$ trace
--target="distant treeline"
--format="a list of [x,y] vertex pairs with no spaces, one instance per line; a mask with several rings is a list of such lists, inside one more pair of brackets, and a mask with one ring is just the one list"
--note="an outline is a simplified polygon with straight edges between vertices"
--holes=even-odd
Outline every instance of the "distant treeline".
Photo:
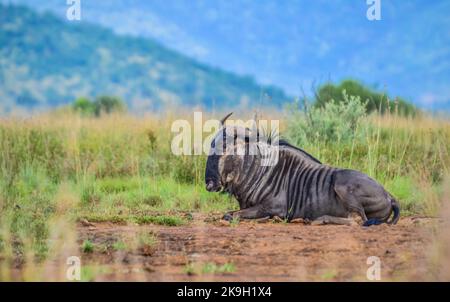
[[104,113],[109,114],[115,112],[126,112],[127,108],[126,103],[118,97],[112,96],[99,96],[93,101],[87,98],[83,97],[77,99],[73,102],[72,106],[73,110],[85,116],[99,116]]
[[[386,112],[398,114],[404,116],[415,116],[419,110],[413,104],[399,97],[391,98],[388,94],[368,87],[356,80],[344,80],[338,84],[328,83],[320,86],[315,93],[314,98],[311,102],[311,105],[317,108],[325,107],[327,103],[333,102],[337,104],[348,102],[348,96],[356,97],[364,106],[366,113],[377,112],[384,115]],[[122,99],[116,96],[100,96],[93,100],[83,97],[77,99],[73,102],[72,107],[75,111],[80,113],[85,116],[99,116],[103,114],[122,112],[127,112],[127,105]],[[305,99],[303,105],[308,104],[308,100]]]

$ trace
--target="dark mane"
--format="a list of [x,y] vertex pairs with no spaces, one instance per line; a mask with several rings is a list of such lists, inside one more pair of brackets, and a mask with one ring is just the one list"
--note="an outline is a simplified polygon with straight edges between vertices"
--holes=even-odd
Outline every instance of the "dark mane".
[[317,163],[322,164],[320,161],[305,151],[304,150],[292,145],[288,141],[284,139],[280,139],[279,142],[279,146],[283,146],[291,148],[296,150],[302,153],[312,160]]

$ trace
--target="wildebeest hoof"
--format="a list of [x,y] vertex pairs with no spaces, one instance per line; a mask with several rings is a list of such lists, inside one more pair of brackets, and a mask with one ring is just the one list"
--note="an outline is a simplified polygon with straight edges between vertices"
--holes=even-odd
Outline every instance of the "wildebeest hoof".
[[380,220],[375,218],[371,218],[373,219],[369,219],[363,223],[364,228],[365,227],[368,227],[374,225],[379,225],[383,223],[384,222]]
[[292,220],[291,219],[290,223],[297,223],[305,224],[309,223],[302,218],[297,218]]
[[230,221],[222,220],[221,219],[218,223],[218,225],[223,226],[230,226]]
[[315,220],[313,220],[310,224],[313,226],[320,225],[324,225],[327,223],[323,220],[321,219],[317,219]]
[[350,213],[350,214],[348,218],[352,220],[352,225],[363,225],[364,222],[361,216],[358,214],[354,212]]
[[338,225],[348,225],[348,226],[352,225],[353,221],[352,219],[344,218],[340,217],[336,217],[325,215],[314,220],[311,224],[312,225],[325,225],[329,224]]
[[271,216],[267,216],[267,217],[256,219],[256,222],[259,223],[265,223],[269,221],[270,217]]
[[230,221],[229,222],[233,220],[233,215],[230,213],[226,213],[223,217],[222,219],[226,221]]
[[88,227],[95,227],[95,225],[87,220],[88,219],[81,219],[80,222],[83,226]]
[[274,222],[283,222],[283,219],[278,216],[275,216],[272,218]]

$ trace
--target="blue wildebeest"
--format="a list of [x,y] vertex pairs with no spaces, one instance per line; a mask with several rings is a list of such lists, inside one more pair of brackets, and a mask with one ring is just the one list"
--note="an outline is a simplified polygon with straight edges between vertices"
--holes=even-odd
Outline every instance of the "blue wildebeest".
[[[353,221],[350,216],[359,216],[365,226],[376,224],[385,223],[396,224],[399,218],[399,206],[396,200],[377,182],[361,172],[352,170],[335,168],[324,164],[303,150],[292,145],[285,141],[280,140],[276,148],[271,148],[271,142],[263,142],[259,139],[252,142],[250,132],[256,131],[241,127],[225,125],[225,121],[231,114],[221,120],[222,126],[211,143],[211,148],[207,161],[205,177],[206,189],[211,192],[226,192],[234,196],[239,203],[240,210],[227,213],[223,218],[229,220],[236,218],[247,219],[254,219],[278,216],[289,221],[300,218],[321,223],[349,224]],[[276,151],[278,160],[275,165],[263,165],[262,161]]]

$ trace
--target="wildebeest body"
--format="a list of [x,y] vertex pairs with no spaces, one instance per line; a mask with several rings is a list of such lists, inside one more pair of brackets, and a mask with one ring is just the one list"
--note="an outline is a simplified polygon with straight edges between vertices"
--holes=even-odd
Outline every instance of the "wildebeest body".
[[[386,222],[394,210],[393,223],[398,221],[398,206],[394,198],[378,183],[364,174],[358,171],[336,168],[321,164],[319,161],[304,151],[285,142],[281,141],[277,150],[279,156],[276,164],[272,166],[265,166],[261,164],[262,156],[245,154],[246,155],[217,156],[208,158],[206,180],[208,190],[213,191],[221,187],[227,192],[235,196],[240,206],[241,210],[224,215],[226,220],[235,217],[252,219],[270,216],[277,216],[290,220],[297,218],[302,218],[313,220],[324,216],[339,217],[347,217],[353,213],[357,213],[364,221]],[[217,166],[217,173],[211,173],[211,166]],[[264,148],[262,144],[257,143],[256,148]]]

